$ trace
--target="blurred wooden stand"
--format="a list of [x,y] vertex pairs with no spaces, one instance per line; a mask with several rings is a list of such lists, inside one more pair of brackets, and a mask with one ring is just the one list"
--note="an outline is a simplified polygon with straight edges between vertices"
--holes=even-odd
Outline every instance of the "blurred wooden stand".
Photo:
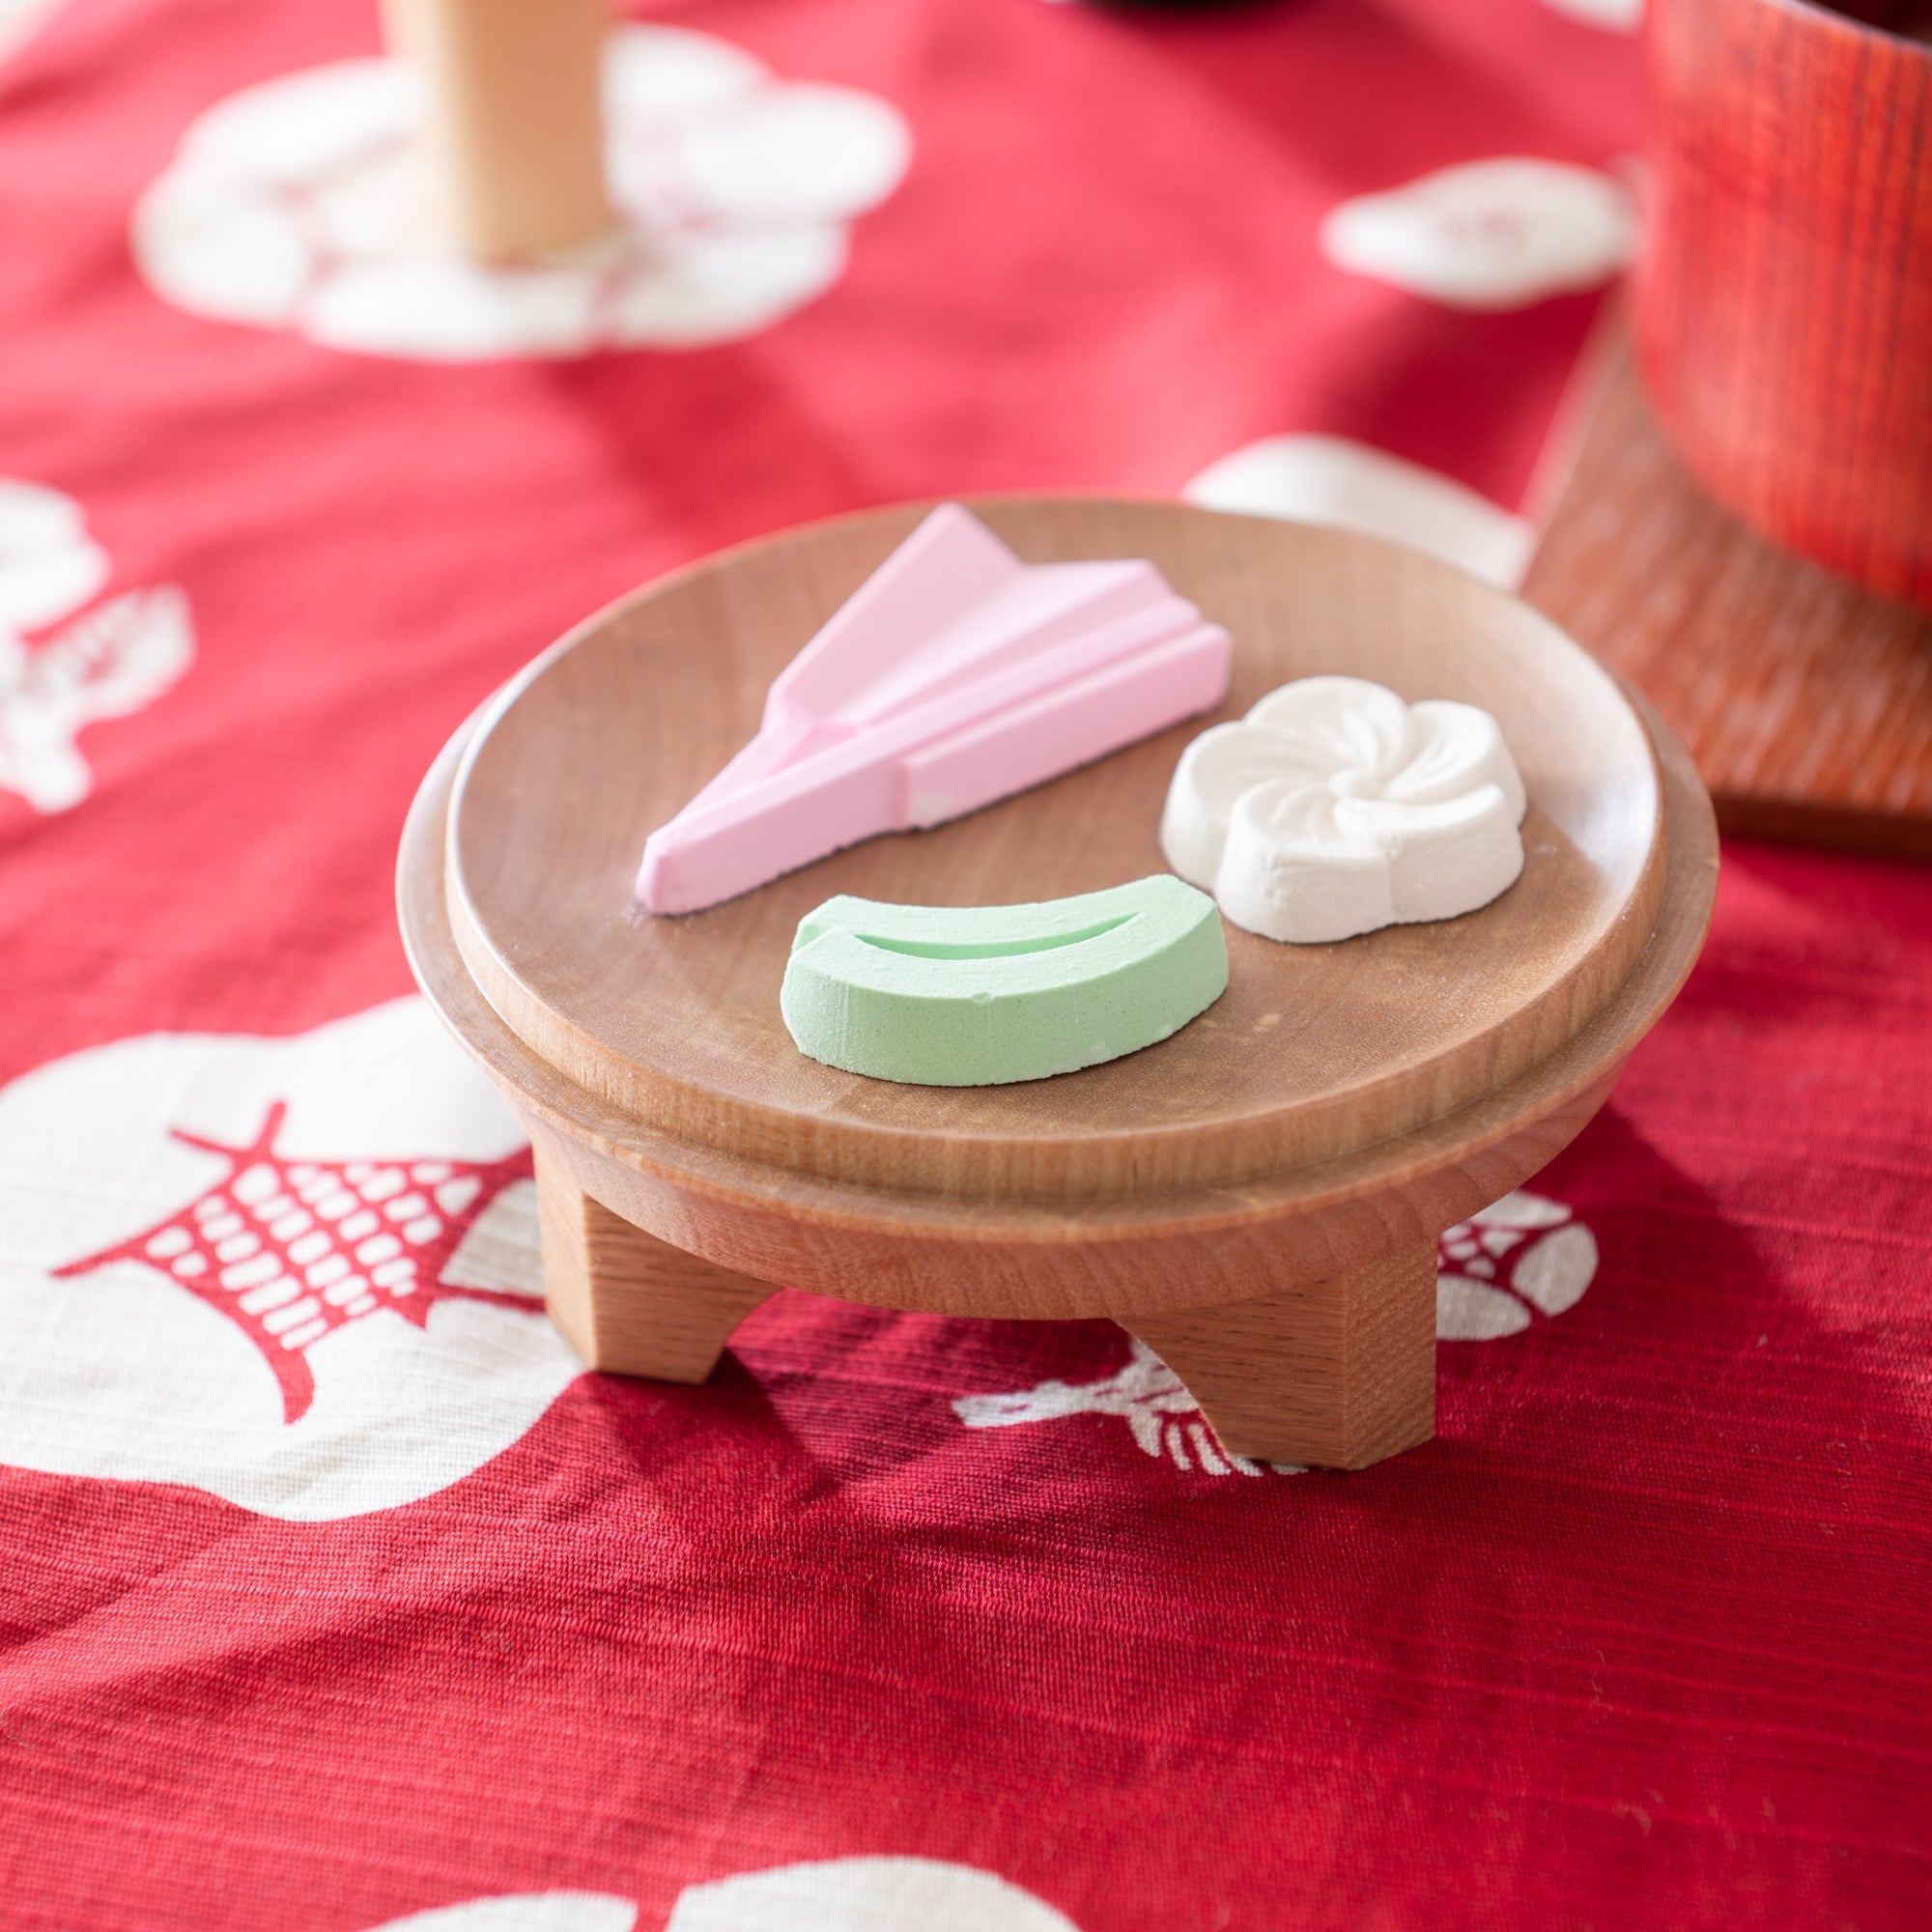
[[1666,440],[1639,384],[1628,334],[1620,321],[1606,327],[1578,381],[1576,457],[1521,593],[1647,694],[1690,748],[1724,830],[1741,836],[1932,858],[1932,615],[1878,597],[1762,538],[1719,505],[1690,475]]
[[600,57],[610,18],[607,0],[384,0],[385,32],[392,54],[420,64],[428,82],[427,148],[442,222],[450,242],[465,252],[487,259],[558,250],[593,240],[614,223],[605,175]]

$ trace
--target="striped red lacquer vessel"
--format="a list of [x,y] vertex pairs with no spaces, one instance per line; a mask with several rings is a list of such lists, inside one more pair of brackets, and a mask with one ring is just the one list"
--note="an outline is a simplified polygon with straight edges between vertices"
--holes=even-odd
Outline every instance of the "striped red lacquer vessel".
[[1932,14],[1861,0],[1862,18],[1798,0],[1653,0],[1646,31],[1651,111],[1649,220],[1636,276],[1637,329],[1643,377],[1666,427],[1701,481],[1764,532],[1883,593],[1932,607],[1932,44],[1918,37]]

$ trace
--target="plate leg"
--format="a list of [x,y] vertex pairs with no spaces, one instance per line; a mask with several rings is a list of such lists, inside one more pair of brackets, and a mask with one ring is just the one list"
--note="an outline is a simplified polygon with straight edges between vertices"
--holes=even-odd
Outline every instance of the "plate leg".
[[1434,1435],[1435,1388],[1435,1245],[1433,1240],[1394,1254],[1349,1275],[1233,1304],[1134,1320],[1126,1325],[1182,1379],[1226,1449],[1256,1460],[1358,1469],[1430,1438]]
[[602,1371],[695,1384],[706,1380],[734,1329],[749,1313],[778,1291],[774,1287],[694,1257],[633,1226],[582,1190],[539,1144],[536,1160],[546,1296],[550,1316],[590,1368]]

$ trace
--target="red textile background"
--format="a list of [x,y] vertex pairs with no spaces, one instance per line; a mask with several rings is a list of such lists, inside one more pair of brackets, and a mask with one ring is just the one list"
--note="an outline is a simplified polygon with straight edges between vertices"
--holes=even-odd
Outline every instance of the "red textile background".
[[[1094,1932],[1145,1927],[1922,1926],[1932,1909],[1932,878],[1880,864],[1731,847],[1706,959],[1596,1125],[1536,1184],[1591,1227],[1603,1260],[1587,1297],[1505,1342],[1444,1345],[1439,1440],[1360,1476],[1223,1481],[1143,1455],[1113,1417],[962,1431],[954,1397],[1112,1374],[1126,1344],[1109,1325],[951,1323],[782,1296],[749,1322],[713,1384],[694,1391],[583,1377],[495,1461],[418,1503],[321,1523],[285,1522],[186,1488],[0,1469],[0,1925],[355,1928],[479,1895],[575,1888],[630,1897],[652,1932],[691,1883],[793,1861],[909,1853],[995,1870]],[[1609,161],[1635,143],[1634,50],[1524,0],[1319,0],[1191,18],[1006,0],[714,0],[656,12],[754,49],[781,72],[861,85],[898,104],[918,142],[905,186],[856,227],[850,271],[824,299],[736,346],[442,368],[359,357],[168,309],[133,274],[126,215],[195,112],[250,81],[376,45],[372,10],[350,0],[72,0],[0,74],[0,469],[73,494],[126,585],[184,585],[199,638],[193,672],[153,708],[88,730],[95,795],[49,816],[0,791],[0,1080],[94,1044],[158,1030],[290,1036],[409,990],[388,899],[394,840],[415,781],[455,725],[508,672],[586,611],[667,566],[772,526],[889,498],[1032,484],[1168,492],[1236,444],[1291,428],[1357,437],[1519,501],[1593,302],[1459,314],[1326,268],[1312,236],[1334,200],[1479,154]]]

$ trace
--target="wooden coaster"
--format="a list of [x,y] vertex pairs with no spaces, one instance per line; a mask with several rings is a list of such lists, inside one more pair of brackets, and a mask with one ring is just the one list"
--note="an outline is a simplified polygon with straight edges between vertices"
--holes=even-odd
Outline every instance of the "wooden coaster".
[[992,1090],[908,1089],[837,1073],[798,1055],[777,1015],[778,981],[798,915],[833,891],[926,902],[1012,900],[1108,886],[1160,867],[1153,833],[1169,772],[1194,724],[948,828],[876,840],[725,906],[672,921],[634,915],[629,891],[642,838],[749,735],[770,675],[912,525],[917,511],[875,513],[746,548],[655,586],[590,623],[509,689],[428,780],[405,837],[399,890],[405,939],[423,988],[528,1122],[537,1150],[551,1307],[593,1365],[696,1380],[772,1282],[890,1306],[994,1316],[1114,1315],[1170,1362],[1235,1453],[1355,1467],[1426,1437],[1434,1417],[1434,1236],[1533,1174],[1587,1121],[1695,958],[1715,887],[1715,830],[1689,761],[1585,655],[1512,598],[1375,541],[1161,504],[1020,500],[977,507],[1028,558],[1148,554],[1238,639],[1234,712],[1291,675],[1351,669],[1416,696],[1463,696],[1498,714],[1531,795],[1525,875],[1502,899],[1466,919],[1321,948],[1286,948],[1231,931],[1232,988],[1207,1020],[1130,1059],[1050,1081]]
[[1620,326],[1610,328],[1584,381],[1595,392],[1577,461],[1523,584],[1522,595],[1644,691],[1690,746],[1727,833],[1920,857],[1932,856],[1932,614],[1878,598],[1761,538],[1719,505],[1690,476],[1662,432],[1640,387],[1627,336]]

